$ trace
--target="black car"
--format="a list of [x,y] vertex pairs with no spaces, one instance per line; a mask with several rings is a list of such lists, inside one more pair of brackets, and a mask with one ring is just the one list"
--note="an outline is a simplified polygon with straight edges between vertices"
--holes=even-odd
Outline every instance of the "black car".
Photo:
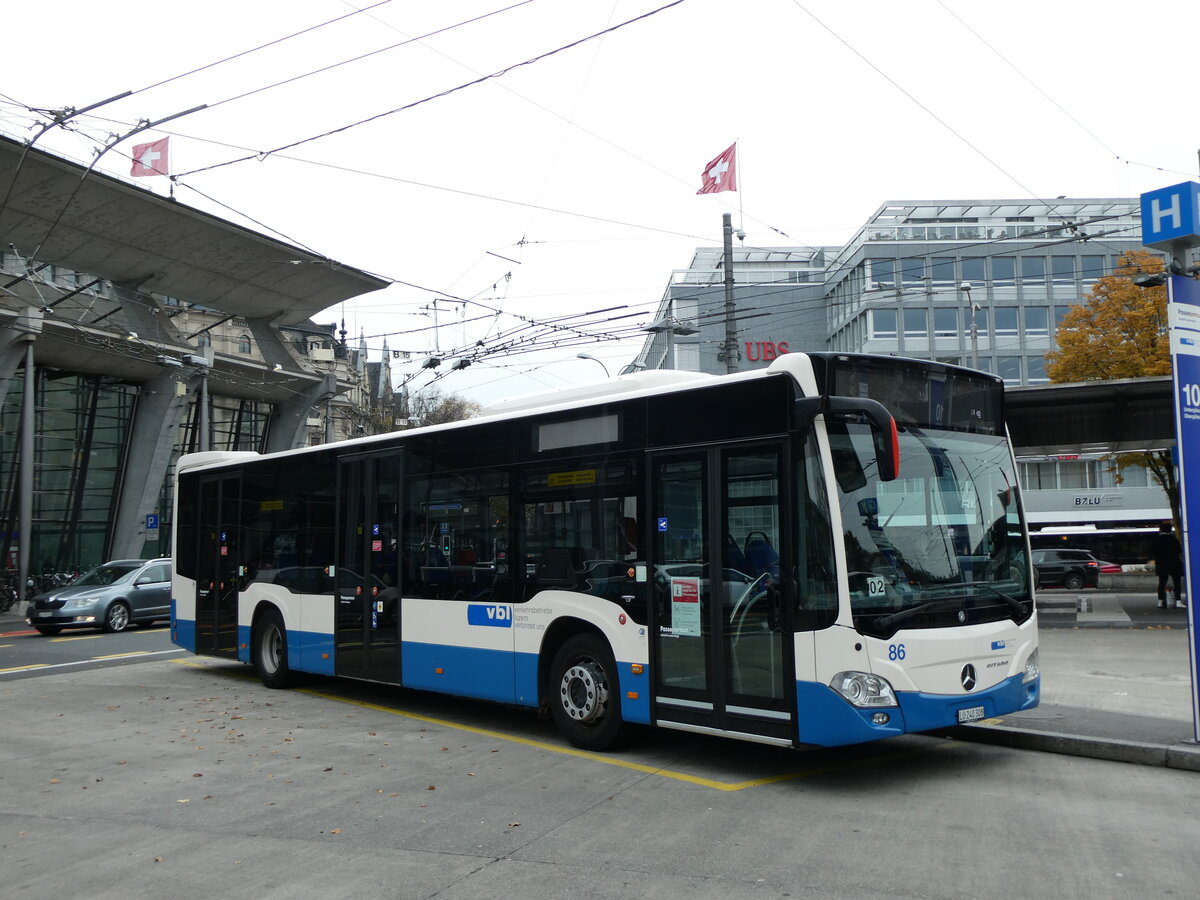
[[1032,551],[1032,559],[1040,588],[1060,586],[1075,590],[1087,587],[1097,588],[1101,564],[1090,551],[1078,549],[1038,549]]

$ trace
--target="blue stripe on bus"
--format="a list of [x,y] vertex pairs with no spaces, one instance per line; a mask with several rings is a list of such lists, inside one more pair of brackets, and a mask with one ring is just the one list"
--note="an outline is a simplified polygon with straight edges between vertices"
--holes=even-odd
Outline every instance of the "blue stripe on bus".
[[[518,665],[516,657],[529,655],[505,651],[403,641],[402,646],[402,682],[405,687],[420,689],[509,703],[536,706],[536,656],[533,656],[531,684],[528,663]],[[520,691],[515,690],[515,679],[518,668],[522,671],[522,686]],[[516,699],[519,692],[523,700]]]
[[[1040,679],[1025,686],[1019,673],[989,689],[970,694],[948,695],[913,692],[897,692],[899,707],[860,709],[851,705],[828,686],[809,682],[797,682],[797,696],[799,739],[802,743],[829,746],[858,743],[901,734],[929,731],[956,725],[958,710],[982,706],[985,718],[1006,714],[1036,706],[1039,700]],[[875,725],[870,718],[879,711],[889,713],[888,724]]]
[[[638,675],[632,673],[629,663],[618,663],[621,696],[621,716],[624,721],[633,723],[650,724],[650,689],[649,666],[644,664],[642,674]],[[631,698],[630,693],[637,695]]]
[[1017,674],[989,689],[971,693],[952,696],[927,694],[916,692],[899,692],[898,698],[909,731],[915,732],[932,730],[957,724],[957,712],[962,709],[983,706],[985,718],[1002,715],[1033,707],[1038,704],[1040,691],[1040,678],[1027,685],[1022,684],[1023,674]]

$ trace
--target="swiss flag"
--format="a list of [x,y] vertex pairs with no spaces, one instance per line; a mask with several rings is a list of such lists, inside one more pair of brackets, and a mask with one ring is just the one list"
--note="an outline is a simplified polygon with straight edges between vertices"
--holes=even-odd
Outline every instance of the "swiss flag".
[[705,194],[737,190],[736,165],[736,142],[706,165],[702,174],[702,187],[696,194]]
[[161,175],[165,176],[169,175],[168,150],[169,138],[165,138],[149,143],[134,145],[132,154],[133,160],[130,175],[137,177],[141,177]]

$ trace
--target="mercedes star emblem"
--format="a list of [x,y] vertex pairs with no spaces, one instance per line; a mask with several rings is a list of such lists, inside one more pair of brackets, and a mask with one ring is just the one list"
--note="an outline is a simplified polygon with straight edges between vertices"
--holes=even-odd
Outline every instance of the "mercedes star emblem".
[[976,686],[977,680],[975,666],[968,664],[963,667],[961,674],[961,683],[966,691],[971,691]]

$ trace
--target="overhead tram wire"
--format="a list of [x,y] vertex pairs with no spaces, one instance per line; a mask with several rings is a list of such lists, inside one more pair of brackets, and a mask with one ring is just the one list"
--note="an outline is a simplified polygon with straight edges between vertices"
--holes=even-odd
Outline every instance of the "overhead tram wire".
[[989,164],[1033,198],[1044,204],[1049,210],[1054,208],[1053,203],[1040,196],[945,121],[889,75],[809,10],[798,0],[791,0],[792,3],[901,93]]
[[597,38],[658,14],[683,3],[686,0],[674,0],[664,5],[613,26],[506,67],[489,74],[412,102],[301,140],[297,140],[268,151],[218,163],[181,173],[181,177],[253,160],[264,159],[273,154],[322,139],[416,107],[488,81],[497,79],[521,67],[528,66]]
[[471,24],[534,2],[534,0],[520,0],[518,2],[502,8],[428,32],[422,35],[399,42],[350,58],[227,98],[209,105],[211,109],[239,100],[319,74],[393,50]]

